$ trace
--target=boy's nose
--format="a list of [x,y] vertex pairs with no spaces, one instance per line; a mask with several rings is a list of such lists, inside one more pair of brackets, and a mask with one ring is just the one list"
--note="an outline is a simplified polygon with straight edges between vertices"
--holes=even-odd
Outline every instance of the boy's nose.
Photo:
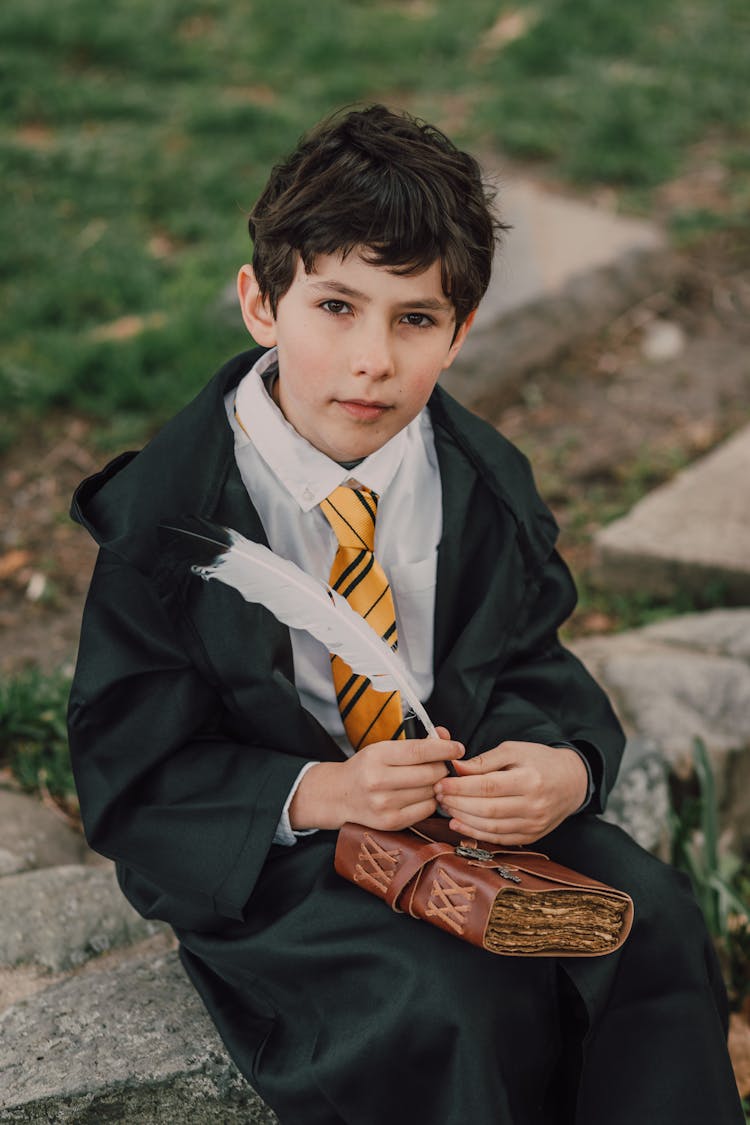
[[392,346],[387,334],[383,331],[369,330],[363,330],[357,337],[351,355],[351,369],[353,374],[369,376],[373,378],[380,378],[394,374],[394,362]]

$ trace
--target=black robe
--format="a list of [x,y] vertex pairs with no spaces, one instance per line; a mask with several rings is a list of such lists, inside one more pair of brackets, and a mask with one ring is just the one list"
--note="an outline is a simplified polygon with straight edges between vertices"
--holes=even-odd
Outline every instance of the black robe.
[[502,958],[474,949],[424,924],[393,913],[382,903],[334,875],[335,833],[321,832],[285,849],[272,842],[284,801],[303,762],[343,758],[334,740],[298,702],[288,630],[267,611],[221,584],[200,582],[159,527],[187,514],[203,515],[265,543],[263,528],[238,474],[223,399],[261,352],[237,356],[138,454],[125,454],[78,488],[72,512],[101,545],[85,613],[70,706],[70,747],[87,836],[93,847],[116,860],[122,890],[143,915],[169,921],[180,937],[183,962],[239,1066],[286,1125],[397,1125],[414,1122],[533,1125],[555,1121],[616,1125],[726,1125],[742,1121],[725,1049],[725,999],[710,945],[684,880],[596,817],[614,781],[624,740],[604,694],[557,638],[557,628],[575,606],[574,584],[555,550],[556,524],[538,497],[526,461],[513,446],[437,388],[429,403],[442,482],[444,529],[438,552],[433,693],[426,710],[475,754],[507,739],[574,744],[592,769],[596,792],[586,814],[572,818],[544,840],[544,849],[560,861],[630,891],[636,901],[636,925],[622,952],[594,961]]

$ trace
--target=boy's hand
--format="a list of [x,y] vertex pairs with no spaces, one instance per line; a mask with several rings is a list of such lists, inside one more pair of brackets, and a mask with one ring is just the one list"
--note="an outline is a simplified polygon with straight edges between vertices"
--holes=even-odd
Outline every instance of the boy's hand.
[[586,767],[578,755],[569,749],[528,742],[507,741],[466,762],[456,762],[455,769],[460,776],[441,779],[436,784],[435,791],[440,807],[451,816],[450,828],[483,841],[506,845],[528,844],[544,836],[580,807],[586,798],[588,783]]
[[435,784],[447,775],[446,760],[456,760],[464,754],[464,747],[451,739],[446,728],[438,728],[440,739],[427,738],[373,743],[365,747],[344,763],[318,763],[305,774],[292,800],[289,810],[292,829],[320,828],[337,829],[349,821],[384,830],[398,830],[433,814],[437,807]]

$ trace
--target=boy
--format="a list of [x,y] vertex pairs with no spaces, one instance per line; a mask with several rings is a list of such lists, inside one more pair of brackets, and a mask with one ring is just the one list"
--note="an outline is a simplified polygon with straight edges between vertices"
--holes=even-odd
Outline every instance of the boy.
[[[182,960],[239,1067],[286,1125],[353,1125],[538,1123],[726,1125],[742,1121],[725,1047],[725,999],[710,944],[684,880],[592,814],[601,810],[616,773],[623,738],[605,697],[555,635],[574,605],[574,585],[554,549],[556,530],[519,452],[435,386],[459,351],[488,282],[496,227],[477,165],[435,129],[377,106],[332,119],[313,131],[273,173],[250,218],[254,264],[241,269],[238,287],[244,322],[261,349],[236,357],[139,455],[126,454],[78,489],[73,512],[102,545],[85,615],[70,712],[71,747],[88,839],[116,861],[123,891],[144,915],[168,920],[180,939]],[[637,922],[622,951],[598,960],[499,958],[395,913],[332,870],[336,831],[346,820],[396,830],[435,812],[439,804],[459,831],[502,845],[532,842],[561,862],[632,893]],[[201,583],[157,529],[186,513],[203,515],[261,542],[344,591],[361,614],[383,610],[442,738],[409,738],[398,698],[383,697],[313,641],[219,583]],[[367,608],[355,605],[358,586],[367,592]]]

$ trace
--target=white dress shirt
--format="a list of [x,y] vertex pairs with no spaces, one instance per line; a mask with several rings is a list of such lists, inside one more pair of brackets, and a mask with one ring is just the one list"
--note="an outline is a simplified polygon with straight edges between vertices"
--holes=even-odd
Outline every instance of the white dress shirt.
[[[409,666],[423,702],[431,695],[437,554],[442,528],[442,490],[431,422],[426,409],[382,447],[351,469],[343,467],[315,448],[288,423],[269,393],[278,368],[275,348],[264,354],[226,399],[227,414],[234,434],[236,462],[242,479],[261,520],[272,550],[296,563],[309,574],[327,582],[338,543],[332,529],[317,505],[337,487],[348,482],[363,485],[379,495],[374,552],[391,583],[397,620],[399,654]],[[337,706],[327,648],[304,631],[291,629],[295,682],[302,704],[316,717],[349,757],[352,753]],[[290,844],[296,840],[288,821],[288,805],[309,763],[300,773],[288,797],[275,842]]]

